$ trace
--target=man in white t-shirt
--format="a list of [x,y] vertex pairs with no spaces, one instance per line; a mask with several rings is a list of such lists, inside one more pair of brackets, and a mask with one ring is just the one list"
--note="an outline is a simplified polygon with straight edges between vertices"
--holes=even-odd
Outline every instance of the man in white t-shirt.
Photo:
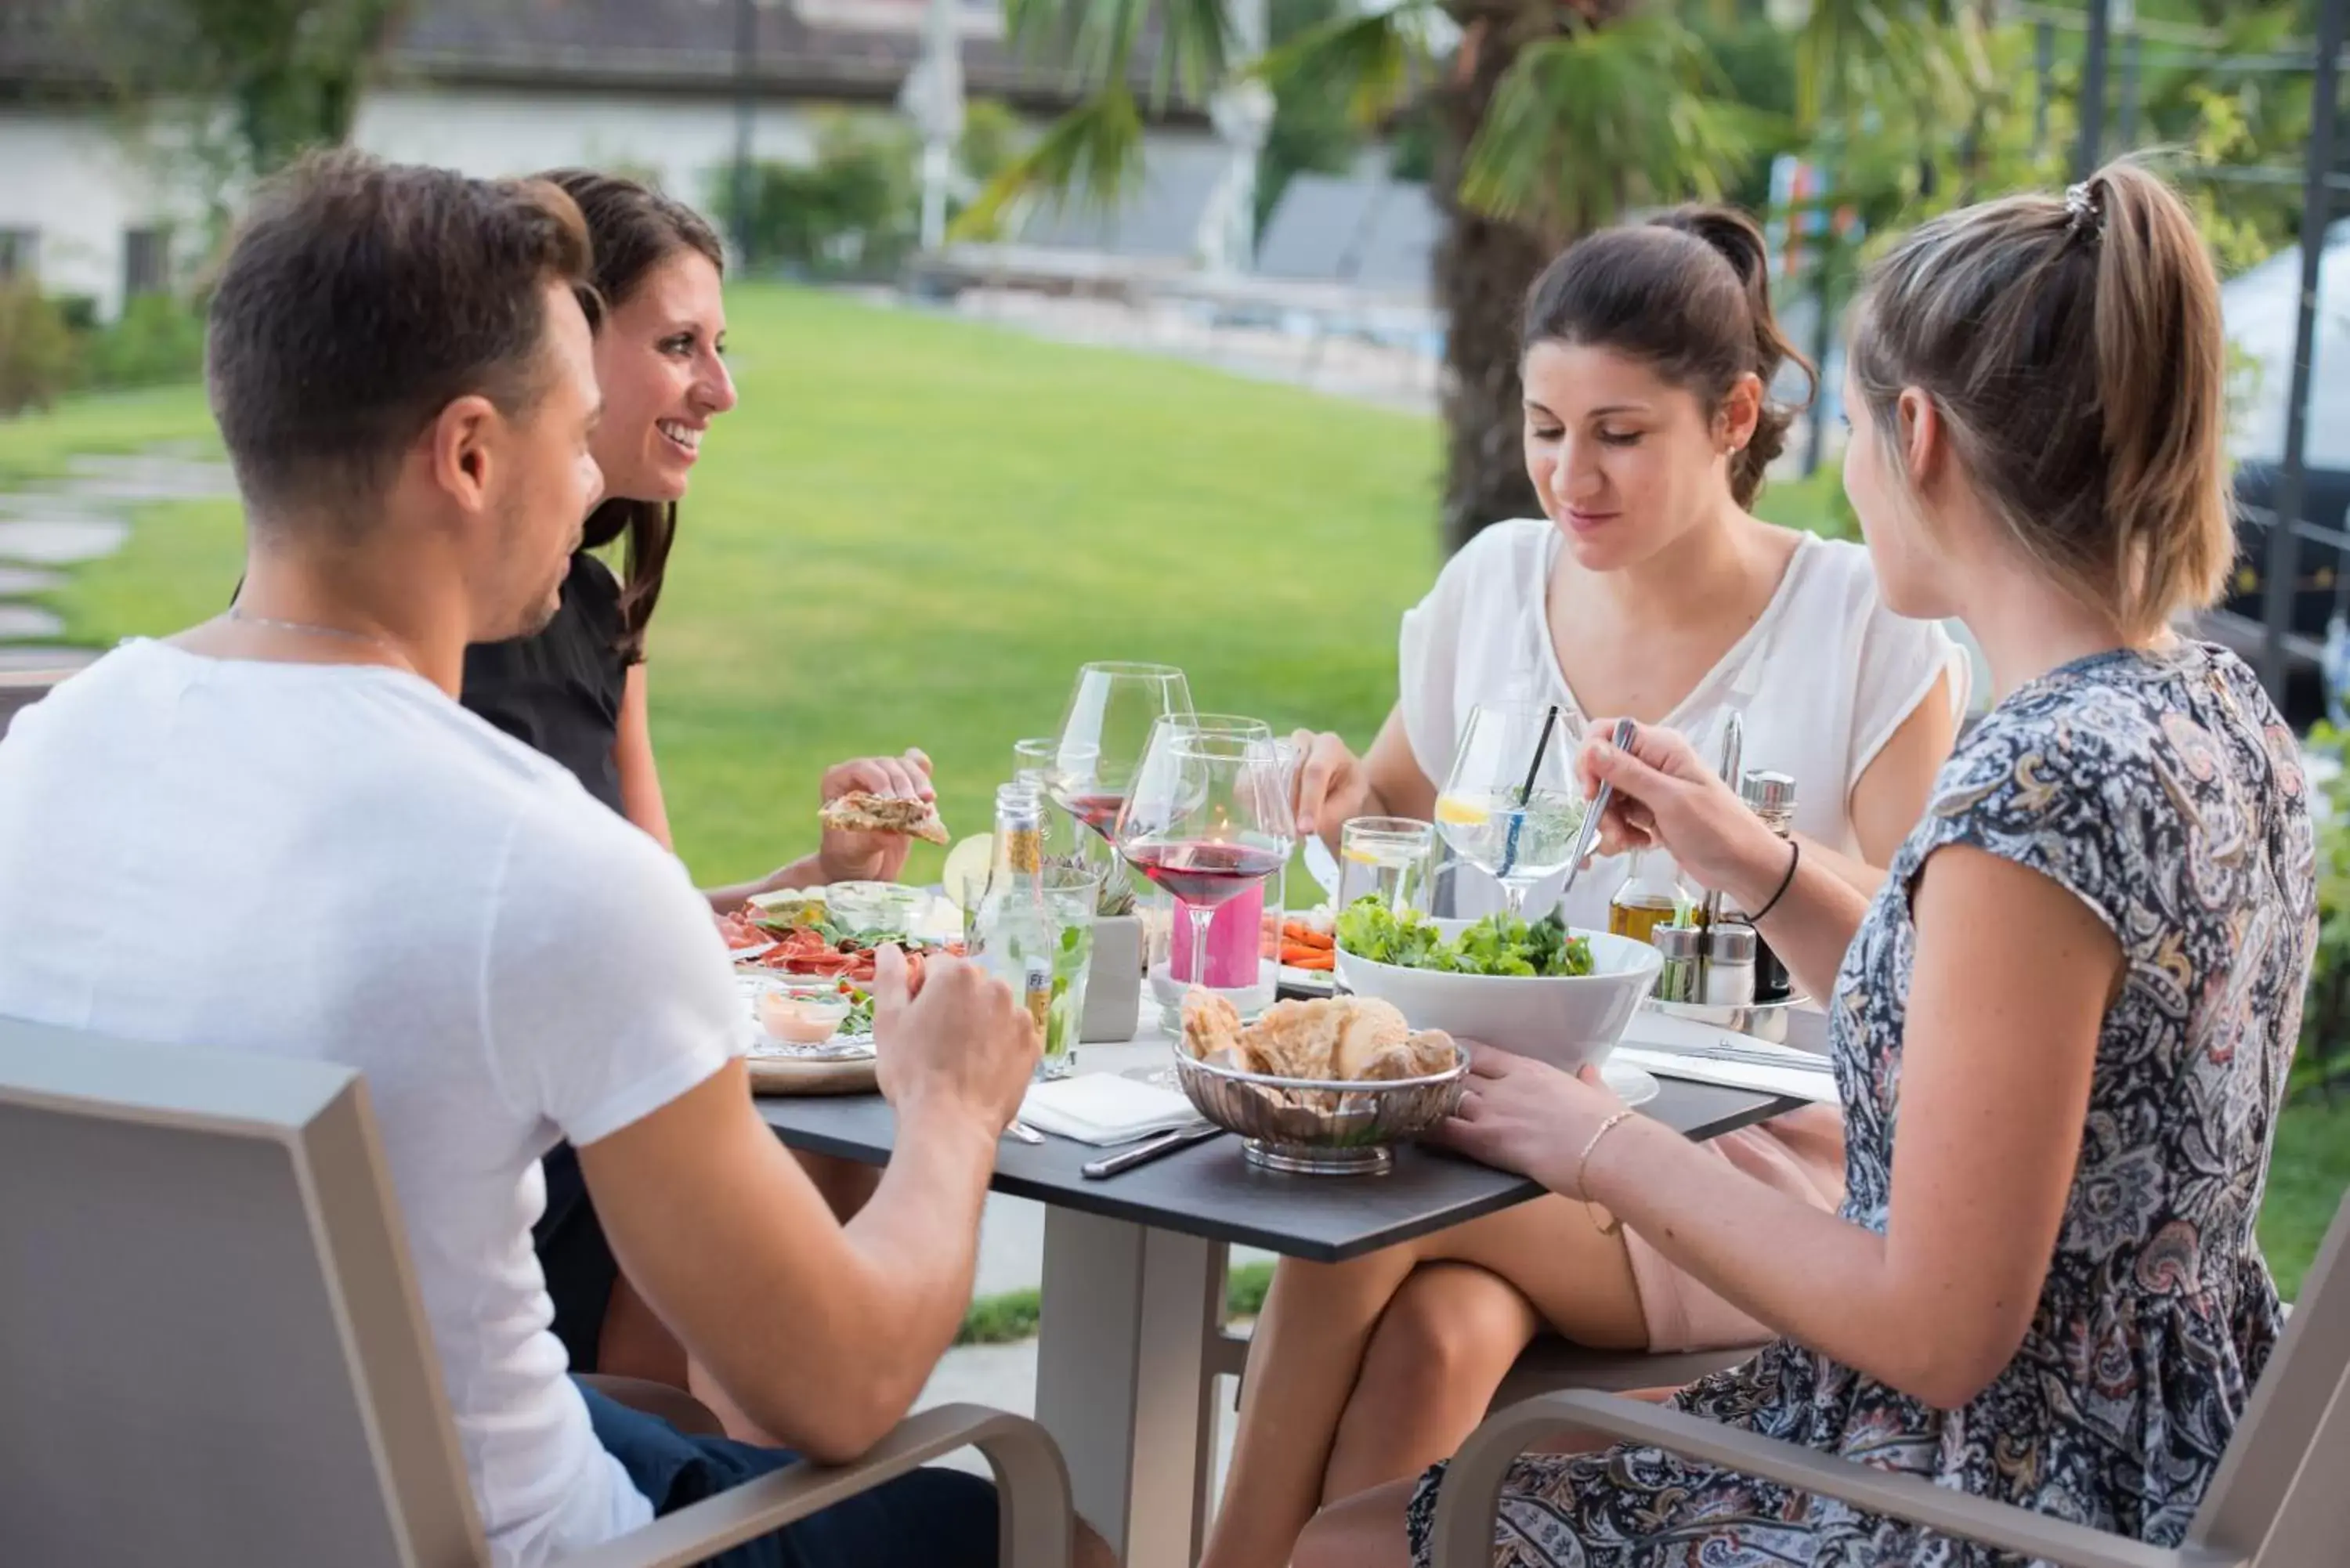
[[[962,963],[937,963],[910,998],[902,963],[885,958],[877,984],[881,1078],[899,1116],[899,1151],[873,1198],[844,1229],[754,1111],[740,1056],[743,1019],[723,948],[684,869],[553,764],[456,703],[464,647],[544,625],[600,481],[586,444],[599,405],[583,306],[588,238],[561,192],[334,154],[305,163],[256,198],[210,305],[209,389],[247,509],[247,579],[234,610],[170,639],[127,643],[18,718],[0,753],[0,1013],[125,1037],[347,1062],[365,1073],[476,1500],[497,1564],[542,1564],[789,1459],[782,1451],[691,1437],[587,1392],[569,1378],[530,1241],[544,1150],[567,1137],[628,1274],[733,1399],[765,1429],[819,1460],[854,1457],[905,1414],[961,1320],[995,1140],[1015,1109],[1037,1051],[1035,1033],[1005,988]],[[723,1558],[728,1564],[983,1564],[995,1560],[994,1493],[973,1477],[927,1470]],[[170,932],[162,958],[122,962],[128,935]]]

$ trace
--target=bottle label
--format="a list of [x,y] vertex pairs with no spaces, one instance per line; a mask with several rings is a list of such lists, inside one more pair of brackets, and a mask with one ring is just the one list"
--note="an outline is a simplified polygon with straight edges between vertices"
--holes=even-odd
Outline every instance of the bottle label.
[[1007,831],[1003,852],[1008,868],[1015,874],[1038,874],[1042,867],[1043,835],[1037,826],[1024,823]]
[[1032,962],[1025,968],[1024,997],[1025,1008],[1041,1033],[1049,1028],[1052,999],[1052,978],[1049,965]]

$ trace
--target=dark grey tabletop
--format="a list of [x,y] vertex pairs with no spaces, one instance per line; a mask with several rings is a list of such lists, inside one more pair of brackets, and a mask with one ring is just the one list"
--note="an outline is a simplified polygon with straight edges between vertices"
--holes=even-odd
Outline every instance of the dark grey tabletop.
[[[1245,1161],[1239,1138],[1226,1134],[1103,1181],[1086,1180],[1079,1168],[1106,1151],[1055,1137],[1035,1147],[1007,1137],[999,1146],[993,1190],[1111,1218],[1323,1262],[1340,1262],[1511,1207],[1542,1192],[1536,1183],[1444,1154],[1415,1147],[1399,1148],[1393,1170],[1378,1176],[1314,1177],[1264,1171]],[[878,1095],[838,1097],[762,1097],[756,1104],[787,1146],[878,1165],[888,1160],[895,1134],[894,1115]],[[1794,1108],[1800,1102],[1739,1089],[1660,1079],[1661,1093],[1640,1109],[1695,1138],[1708,1138]]]

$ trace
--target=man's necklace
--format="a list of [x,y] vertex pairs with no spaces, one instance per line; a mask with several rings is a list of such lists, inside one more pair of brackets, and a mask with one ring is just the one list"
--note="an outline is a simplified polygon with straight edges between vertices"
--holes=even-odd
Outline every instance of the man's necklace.
[[390,655],[404,670],[412,674],[416,672],[411,662],[397,644],[381,636],[333,627],[254,615],[233,604],[226,614],[232,622],[294,634],[322,638],[373,647]]

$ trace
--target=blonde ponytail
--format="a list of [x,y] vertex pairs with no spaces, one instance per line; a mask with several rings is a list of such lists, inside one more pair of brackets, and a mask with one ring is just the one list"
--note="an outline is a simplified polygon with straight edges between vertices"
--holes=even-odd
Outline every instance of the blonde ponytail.
[[1873,269],[1855,309],[1852,369],[1897,472],[1902,470],[1893,410],[1904,388],[1919,388],[1937,402],[1972,484],[2028,555],[2078,596],[2110,611],[2126,636],[2145,639],[2181,611],[2213,602],[2234,554],[2223,445],[2225,351],[2217,275],[2186,208],[2160,180],[2136,163],[2114,163],[2059,198],[2012,197],[1958,212],[1919,228]]

